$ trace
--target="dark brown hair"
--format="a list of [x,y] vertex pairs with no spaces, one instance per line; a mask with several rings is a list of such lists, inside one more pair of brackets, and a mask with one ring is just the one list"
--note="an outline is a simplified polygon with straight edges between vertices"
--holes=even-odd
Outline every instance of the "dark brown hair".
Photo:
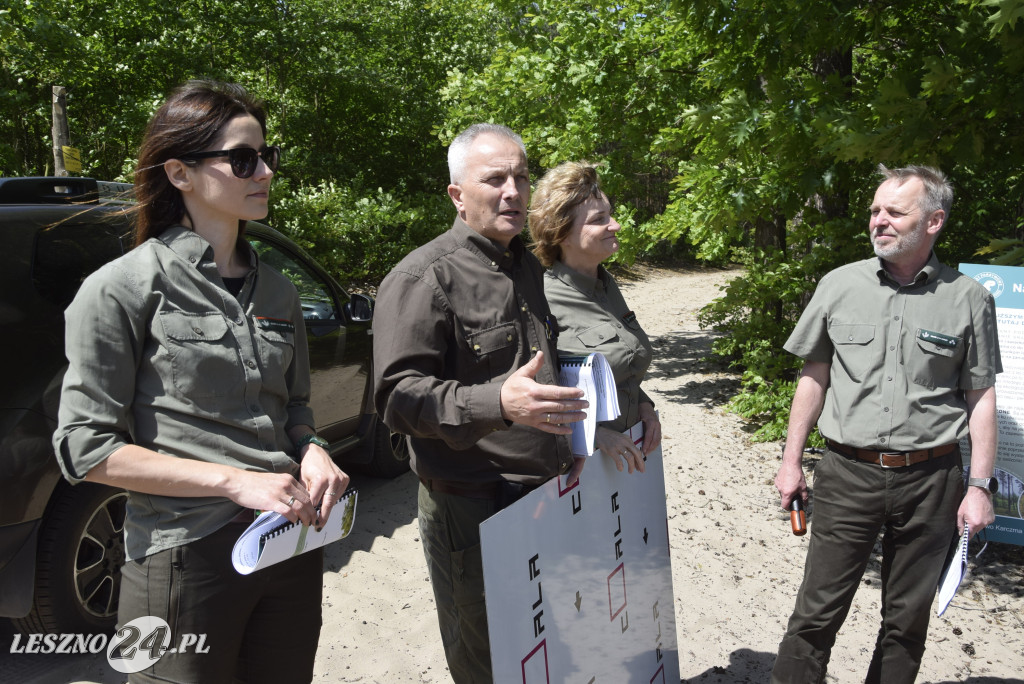
[[529,229],[533,244],[532,251],[544,266],[550,267],[555,261],[561,258],[561,244],[572,230],[578,207],[591,198],[601,199],[602,194],[596,169],[585,162],[566,162],[549,170],[539,182],[533,193],[529,213]]
[[[182,221],[186,212],[181,192],[170,183],[163,166],[166,161],[204,150],[211,145],[227,122],[240,115],[250,115],[257,119],[265,137],[266,133],[266,117],[262,105],[239,85],[207,80],[192,80],[179,87],[157,111],[148,124],[141,144],[135,178],[136,215],[134,245],[138,246],[150,238],[160,235],[165,229]],[[245,221],[239,220],[239,235],[243,234]]]

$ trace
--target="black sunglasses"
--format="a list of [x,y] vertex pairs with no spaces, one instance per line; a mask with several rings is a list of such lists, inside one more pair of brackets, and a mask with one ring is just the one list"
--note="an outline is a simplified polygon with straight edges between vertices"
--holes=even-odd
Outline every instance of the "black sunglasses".
[[255,173],[258,163],[258,159],[262,158],[271,172],[276,172],[280,164],[281,150],[279,146],[266,146],[258,151],[249,147],[243,147],[227,150],[208,151],[191,153],[180,157],[183,161],[189,161],[208,158],[227,156],[233,173],[238,178],[249,178]]

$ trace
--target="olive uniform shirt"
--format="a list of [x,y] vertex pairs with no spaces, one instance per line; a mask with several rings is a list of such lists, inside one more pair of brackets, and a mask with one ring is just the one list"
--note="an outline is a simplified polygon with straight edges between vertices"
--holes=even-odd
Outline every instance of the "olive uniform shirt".
[[558,344],[560,352],[583,356],[598,351],[607,359],[612,369],[617,389],[621,415],[616,420],[604,422],[601,425],[620,433],[639,421],[639,406],[641,402],[653,403],[640,386],[652,359],[652,347],[646,334],[638,322],[634,313],[629,310],[613,277],[603,266],[598,266],[598,278],[593,278],[577,272],[557,260],[545,274],[545,294],[558,326]]
[[540,384],[557,384],[555,333],[543,294],[541,265],[516,236],[507,249],[476,232],[457,217],[451,229],[408,255],[383,281],[377,295],[374,318],[374,377],[376,409],[390,429],[410,436],[411,467],[422,478],[471,483],[495,482],[504,479],[536,486],[569,469],[572,458],[566,438],[502,419],[499,393],[505,380],[542,350],[546,361],[535,379]]
[[[183,459],[182,468],[191,459],[228,465],[253,471],[299,473],[287,431],[295,425],[313,426],[307,346],[299,298],[292,282],[266,265],[249,249],[252,267],[236,300],[223,286],[213,258],[213,249],[201,236],[182,226],[174,226],[88,276],[66,313],[66,353],[70,364],[64,380],[54,447],[64,476],[74,484],[117,449],[132,443]],[[169,497],[130,492],[125,531],[128,558],[133,560],[201,538],[222,527],[240,512],[239,505],[220,497]]]
[[958,441],[969,433],[964,391],[992,387],[1001,368],[993,297],[972,279],[939,262],[934,253],[911,285],[901,286],[886,273],[877,257],[839,267],[823,277],[784,349],[809,361],[830,363],[830,383],[818,425],[823,437],[844,445],[871,450],[897,452],[936,447]]

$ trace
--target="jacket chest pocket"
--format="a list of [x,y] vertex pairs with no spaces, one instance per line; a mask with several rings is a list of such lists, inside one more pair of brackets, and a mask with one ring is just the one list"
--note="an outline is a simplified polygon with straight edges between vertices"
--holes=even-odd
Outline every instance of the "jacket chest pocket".
[[834,355],[837,361],[851,379],[861,381],[874,366],[881,363],[880,354],[875,347],[875,326],[870,324],[838,324],[830,327],[828,333],[834,348]]
[[513,370],[519,345],[519,334],[514,323],[510,322],[490,328],[466,334],[466,341],[477,361],[477,368],[480,372],[478,380],[492,381],[505,376]]
[[238,354],[228,334],[227,323],[221,313],[201,314],[187,314],[175,312],[163,312],[159,317],[165,338],[163,342],[171,359],[172,381],[175,388],[189,400],[206,399],[226,396],[237,388],[242,379],[238,363]]
[[958,385],[960,371],[964,354],[964,345],[963,338],[954,336],[942,336],[941,341],[922,339],[922,335],[928,335],[927,331],[918,330],[913,341],[908,347],[908,353],[906,361],[907,373],[914,383],[930,389],[939,388],[955,389]]

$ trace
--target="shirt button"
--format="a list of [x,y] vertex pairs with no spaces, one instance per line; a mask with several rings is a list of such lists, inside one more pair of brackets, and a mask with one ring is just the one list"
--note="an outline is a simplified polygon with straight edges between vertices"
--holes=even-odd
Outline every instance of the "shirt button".
[[892,351],[896,348],[894,346],[890,346],[889,349],[891,351]]
[[256,364],[253,360],[249,360],[246,364],[250,369],[254,369],[256,368]]
[[203,330],[197,327],[194,327],[193,330],[194,333],[201,336],[203,335]]
[[885,443],[886,442],[886,438],[884,437],[883,436],[880,440],[881,443]]
[[507,341],[511,341],[513,339],[513,335],[512,334],[508,334],[507,337]]
[[852,340],[854,339],[852,335],[848,337],[849,342],[850,341],[854,341]]
[[531,350],[532,352],[536,352],[537,351],[537,347],[535,346],[531,346]]
[[884,412],[889,412],[889,408],[887,407],[883,408]]
[[900,318],[897,314],[895,317],[894,315],[894,320],[900,320]]
[[495,261],[491,261],[491,266],[493,267],[497,266],[497,263]]
[[190,256],[189,258],[189,262],[194,264],[195,262],[196,264],[196,259],[194,256]]
[[892,381],[892,376],[888,376],[887,379],[888,381]]
[[598,339],[602,340],[606,338],[605,337],[603,334],[599,334],[598,337]]
[[479,344],[475,344],[473,347],[473,348],[475,351],[479,351],[481,348]]
[[234,321],[236,325],[242,325],[242,319],[240,318],[236,318]]

